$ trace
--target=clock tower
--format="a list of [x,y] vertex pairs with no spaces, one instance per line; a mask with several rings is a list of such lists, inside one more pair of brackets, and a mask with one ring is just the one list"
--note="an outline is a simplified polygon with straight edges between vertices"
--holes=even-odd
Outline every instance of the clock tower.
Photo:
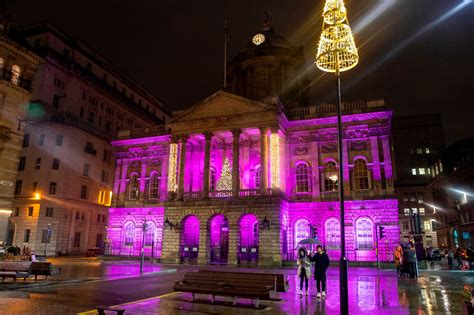
[[227,89],[235,94],[259,101],[271,104],[275,104],[279,101],[286,107],[290,107],[303,106],[307,104],[307,88],[304,76],[304,61],[303,48],[294,46],[272,28],[270,15],[267,12],[267,17],[263,24],[263,28],[251,36],[246,46],[228,63],[227,72]]

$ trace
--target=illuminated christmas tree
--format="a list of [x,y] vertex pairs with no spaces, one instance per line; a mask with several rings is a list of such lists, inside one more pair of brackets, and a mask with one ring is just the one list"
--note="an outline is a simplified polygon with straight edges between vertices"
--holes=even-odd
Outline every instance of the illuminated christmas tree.
[[217,190],[220,191],[227,191],[232,190],[232,175],[229,161],[227,157],[224,160],[221,175],[219,180],[217,184]]

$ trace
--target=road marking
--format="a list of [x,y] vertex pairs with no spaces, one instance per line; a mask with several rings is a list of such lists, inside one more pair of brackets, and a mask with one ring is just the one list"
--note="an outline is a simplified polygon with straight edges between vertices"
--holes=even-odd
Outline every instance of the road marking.
[[[110,306],[115,308],[118,307],[125,306],[133,304],[140,303],[148,301],[155,299],[162,298],[174,295],[182,292],[178,291],[177,292],[173,292],[161,295],[134,301],[129,302],[121,304]],[[87,315],[98,314],[97,310],[95,309],[93,310],[91,310],[83,312],[77,313],[77,315]]]

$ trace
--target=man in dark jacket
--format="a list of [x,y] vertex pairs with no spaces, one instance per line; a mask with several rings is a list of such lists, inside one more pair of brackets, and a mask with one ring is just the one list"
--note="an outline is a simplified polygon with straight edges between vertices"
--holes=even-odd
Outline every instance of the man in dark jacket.
[[416,266],[417,261],[416,252],[413,245],[411,245],[406,251],[405,256],[409,267],[410,273],[410,279],[413,279],[417,277]]
[[[314,276],[316,281],[317,287],[317,298],[320,299],[321,295],[324,299],[326,296],[326,272],[329,266],[329,257],[323,249],[321,245],[318,245],[316,253],[310,257],[310,261],[315,263],[314,266]],[[322,296],[321,294],[321,284],[322,285]]]

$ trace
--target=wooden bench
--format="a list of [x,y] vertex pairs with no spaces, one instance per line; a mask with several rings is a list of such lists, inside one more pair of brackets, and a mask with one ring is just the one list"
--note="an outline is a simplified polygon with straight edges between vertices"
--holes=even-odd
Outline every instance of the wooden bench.
[[251,273],[240,273],[236,272],[228,273],[221,273],[201,271],[202,272],[186,272],[182,281],[175,281],[174,291],[179,291],[192,293],[193,302],[195,298],[195,294],[211,294],[211,303],[215,303],[215,296],[224,296],[233,298],[233,306],[237,305],[237,298],[247,298],[255,301],[255,307],[259,308],[259,299],[267,300],[271,300],[271,293],[275,288],[274,284],[275,278],[274,276],[270,286],[267,278],[272,276],[267,274],[268,277],[256,277]]
[[13,278],[15,282],[17,278],[22,278],[25,280],[28,276],[29,278],[29,270],[31,265],[31,261],[3,261],[1,262],[0,263],[0,277],[2,277],[2,282],[7,277]]
[[[274,285],[276,288],[276,292],[288,292],[289,288],[289,282],[286,278],[284,274],[264,273],[248,273],[254,276],[252,277],[254,278],[258,277],[259,278],[269,280],[268,285]],[[220,271],[212,270],[200,269],[199,272],[204,272],[220,274],[242,274],[238,272]],[[276,283],[275,281],[276,278]]]
[[98,312],[99,315],[104,315],[106,314],[105,311],[112,311],[117,313],[117,315],[123,315],[125,311],[124,309],[118,309],[117,307],[109,306],[97,306],[96,308]]
[[37,280],[37,276],[40,275],[44,275],[46,280],[49,275],[52,275],[52,264],[49,262],[32,262],[31,265],[30,269],[30,273],[35,276],[35,280]]

